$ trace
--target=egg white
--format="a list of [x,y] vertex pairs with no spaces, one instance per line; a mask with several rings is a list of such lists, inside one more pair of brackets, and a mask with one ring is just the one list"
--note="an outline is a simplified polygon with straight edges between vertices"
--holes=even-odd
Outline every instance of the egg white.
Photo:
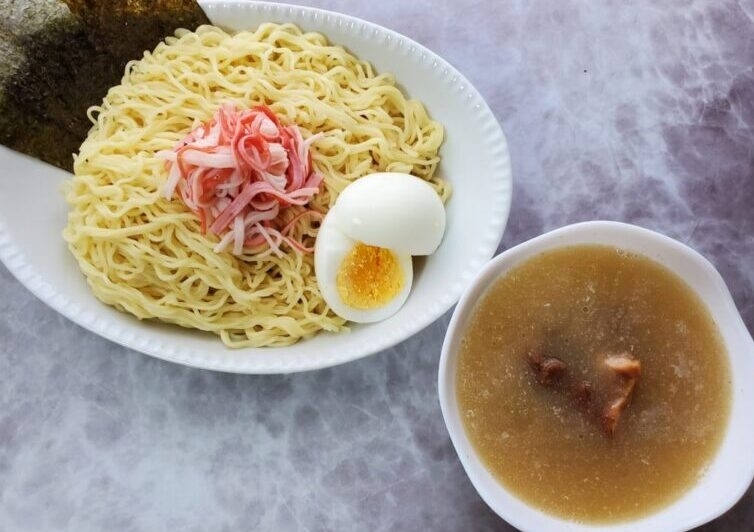
[[403,285],[399,293],[384,305],[373,309],[356,309],[346,304],[341,298],[337,289],[336,280],[341,263],[351,249],[360,242],[347,236],[338,228],[337,209],[331,209],[324,219],[319,229],[314,250],[315,273],[321,294],[328,305],[337,315],[347,320],[358,323],[369,323],[384,320],[398,311],[406,301],[410,292],[413,278],[413,268],[411,255],[404,253],[395,253],[403,274]]
[[386,172],[367,175],[348,185],[341,193],[336,202],[339,216],[338,223],[339,229],[349,237],[364,243],[415,256],[433,254],[440,244],[445,231],[446,215],[444,206],[436,191],[424,180],[408,174]]

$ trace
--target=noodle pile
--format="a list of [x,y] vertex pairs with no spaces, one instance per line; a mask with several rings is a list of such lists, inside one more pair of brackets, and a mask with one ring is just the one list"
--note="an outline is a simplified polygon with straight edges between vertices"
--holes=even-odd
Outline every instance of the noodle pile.
[[[232,102],[244,109],[260,103],[270,106],[283,123],[298,125],[304,138],[322,132],[311,148],[314,167],[325,177],[321,191],[308,206],[325,214],[345,186],[361,176],[378,171],[406,172],[429,180],[444,200],[450,194],[446,184],[434,177],[443,128],[429,118],[421,103],[404,98],[391,75],[375,73],[368,63],[360,61],[342,48],[329,45],[323,35],[303,32],[294,25],[263,24],[254,32],[227,33],[213,26],[202,26],[195,32],[180,30],[141,60],[129,63],[121,85],[111,88],[101,106],[90,108],[89,115],[94,125],[75,160],[74,175],[66,190],[71,211],[64,236],[97,298],[141,319],[155,319],[216,333],[228,347],[288,345],[322,330],[339,331],[346,324],[324,304],[315,279],[312,256],[286,247],[278,257],[267,248],[245,249],[241,256],[212,251],[219,238],[201,231],[199,219],[178,199],[168,200],[159,195],[166,178],[165,162],[154,153],[170,149],[198,123],[209,120],[222,103]],[[305,215],[294,228],[295,239],[313,244],[318,224]],[[285,215],[294,218],[298,207],[289,207]]]

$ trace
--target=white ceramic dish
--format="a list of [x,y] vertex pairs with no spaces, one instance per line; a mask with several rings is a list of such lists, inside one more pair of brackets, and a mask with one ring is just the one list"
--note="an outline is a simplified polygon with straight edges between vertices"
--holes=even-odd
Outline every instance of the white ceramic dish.
[[[565,227],[540,236],[506,251],[488,263],[462,297],[453,314],[442,350],[439,372],[439,389],[441,408],[452,442],[471,481],[485,502],[506,521],[524,531],[560,530],[626,532],[630,530],[658,531],[688,530],[711,520],[728,510],[745,493],[754,476],[754,424],[750,415],[754,410],[754,388],[751,384],[751,377],[754,373],[754,343],[721,276],[707,260],[689,247],[657,233],[631,225],[613,222],[586,222]],[[493,281],[514,266],[546,250],[576,244],[598,244],[611,245],[642,254],[663,264],[684,279],[698,294],[708,307],[719,328],[728,351],[733,377],[732,411],[727,432],[714,461],[699,482],[678,501],[658,512],[641,519],[614,525],[586,526],[562,520],[544,513],[525,504],[504,488],[481,463],[464,431],[455,393],[456,355],[462,332],[476,303]]]
[[426,262],[417,277],[406,305],[395,315],[381,323],[353,327],[351,333],[323,334],[290,347],[234,350],[226,348],[216,336],[162,324],[141,322],[96,301],[61,237],[67,210],[59,187],[69,174],[0,147],[0,259],[23,284],[48,305],[78,324],[117,343],[163,359],[187,365],[223,371],[245,373],[282,373],[320,368],[350,361],[392,346],[425,328],[453,305],[469,282],[496,250],[507,220],[511,197],[511,170],[505,137],[488,106],[467,80],[444,60],[422,46],[390,30],[347,16],[315,9],[266,3],[200,1],[212,22],[232,30],[249,29],[267,21],[296,23],[306,30],[322,32],[333,43],[342,45],[361,58],[370,61],[380,72],[392,72],[409,95],[424,102],[433,117],[446,127],[446,139],[442,148],[440,174],[451,182],[455,193],[447,206],[447,231],[441,248]]

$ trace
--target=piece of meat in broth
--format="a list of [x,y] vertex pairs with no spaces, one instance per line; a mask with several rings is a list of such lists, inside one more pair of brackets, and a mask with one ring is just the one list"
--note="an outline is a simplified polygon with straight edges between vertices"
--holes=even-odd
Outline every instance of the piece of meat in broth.
[[613,437],[621,417],[629,404],[638,379],[641,374],[641,362],[628,353],[600,355],[597,362],[600,376],[595,385],[586,380],[580,379],[571,374],[566,363],[557,357],[547,356],[540,350],[531,350],[528,355],[528,362],[539,384],[569,398],[571,405],[600,426],[607,437]]
[[544,386],[551,387],[565,375],[567,366],[563,361],[556,357],[545,357],[538,351],[531,351],[528,356],[530,365],[535,372],[538,382]]
[[623,413],[629,404],[638,379],[641,374],[641,362],[628,353],[622,353],[617,355],[608,355],[604,360],[604,367],[611,381],[608,385],[613,388],[607,396],[610,397],[602,412],[602,429],[610,437],[614,436],[618,423]]

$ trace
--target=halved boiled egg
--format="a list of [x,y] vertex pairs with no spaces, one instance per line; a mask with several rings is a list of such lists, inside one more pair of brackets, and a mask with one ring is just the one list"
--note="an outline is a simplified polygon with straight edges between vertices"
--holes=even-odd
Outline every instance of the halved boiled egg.
[[441,200],[433,188],[422,179],[405,174],[391,173],[379,173],[363,177],[350,185],[342,192],[320,226],[314,252],[316,278],[325,301],[336,314],[350,321],[364,323],[383,320],[398,311],[409,295],[413,278],[412,255],[429,255],[437,249],[443,237],[445,225],[445,211]]

